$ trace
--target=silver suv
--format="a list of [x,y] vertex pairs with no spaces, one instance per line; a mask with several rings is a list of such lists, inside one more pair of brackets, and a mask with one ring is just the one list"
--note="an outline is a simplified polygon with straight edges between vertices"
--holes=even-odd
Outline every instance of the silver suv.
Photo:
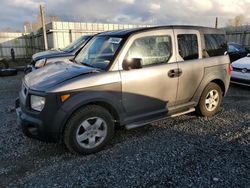
[[222,101],[222,97],[226,94],[229,86],[231,70],[229,58],[226,52],[227,46],[224,33],[217,29],[189,26],[163,26],[159,27],[132,29],[107,32],[97,35],[89,42],[75,59],[75,63],[59,62],[44,67],[29,74],[24,77],[19,97],[16,101],[16,109],[23,132],[28,136],[47,141],[63,141],[71,152],[83,154],[90,154],[101,150],[113,136],[115,131],[115,126],[124,126],[128,129],[139,127],[163,118],[172,117],[196,111],[198,115],[210,117],[214,115],[218,110]]

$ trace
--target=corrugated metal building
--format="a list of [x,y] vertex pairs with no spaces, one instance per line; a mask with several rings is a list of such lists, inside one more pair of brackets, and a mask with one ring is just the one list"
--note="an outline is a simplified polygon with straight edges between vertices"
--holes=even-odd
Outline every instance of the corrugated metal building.
[[[93,23],[68,22],[67,22],[52,22],[46,25],[48,44],[49,49],[54,48],[62,48],[66,46],[73,41],[79,37],[83,35],[89,35],[111,30],[125,29],[129,28],[146,27],[150,27],[150,25],[139,25],[117,24]],[[12,47],[15,52],[16,58],[23,58],[30,57],[31,55],[44,49],[42,31],[40,28],[38,31],[26,34],[22,33],[0,33],[0,57],[11,57],[10,51]]]
[[9,57],[11,56],[10,52],[12,47],[15,51],[15,54],[17,58],[23,57],[26,53],[27,52],[26,47],[27,46],[31,44],[28,44],[29,40],[27,40],[28,37],[29,36],[22,33],[11,33],[1,32],[0,35],[0,57]]

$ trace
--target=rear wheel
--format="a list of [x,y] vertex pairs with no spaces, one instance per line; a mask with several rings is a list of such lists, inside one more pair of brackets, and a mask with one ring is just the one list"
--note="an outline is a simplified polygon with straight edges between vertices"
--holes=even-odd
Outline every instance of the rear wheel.
[[196,108],[197,113],[202,116],[209,117],[213,116],[218,110],[221,104],[222,98],[222,92],[220,87],[215,83],[209,83],[204,90],[201,96],[199,103]]
[[102,107],[95,105],[91,105],[83,108],[78,111],[74,114],[72,116],[68,122],[65,129],[64,134],[64,140],[65,144],[70,151],[74,153],[85,154],[89,154],[97,152],[101,150],[108,142],[113,137],[114,131],[114,125],[113,118],[107,110]]

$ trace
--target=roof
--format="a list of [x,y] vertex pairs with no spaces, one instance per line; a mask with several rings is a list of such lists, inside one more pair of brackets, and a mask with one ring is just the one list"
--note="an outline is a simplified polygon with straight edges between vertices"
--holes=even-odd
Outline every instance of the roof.
[[205,27],[201,26],[197,26],[181,25],[170,25],[168,26],[161,26],[149,27],[145,27],[129,29],[117,30],[104,32],[99,34],[99,36],[108,36],[106,35],[113,36],[118,36],[122,37],[131,35],[139,32],[143,32],[156,30],[163,29],[188,29],[199,30],[205,32],[203,31],[222,32],[221,30],[213,28]]

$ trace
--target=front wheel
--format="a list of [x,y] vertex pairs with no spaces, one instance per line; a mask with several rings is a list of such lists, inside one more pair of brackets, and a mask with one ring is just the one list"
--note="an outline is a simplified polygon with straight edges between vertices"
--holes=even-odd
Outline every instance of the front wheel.
[[74,153],[85,154],[89,154],[97,152],[101,150],[113,136],[114,132],[114,125],[113,118],[110,114],[105,108],[95,105],[90,105],[82,108],[72,115],[67,124],[64,133],[64,140],[65,144],[70,151]]
[[196,108],[197,113],[202,116],[209,117],[213,116],[218,110],[221,104],[222,100],[222,92],[220,87],[215,83],[209,83],[204,90],[201,96],[199,103]]

